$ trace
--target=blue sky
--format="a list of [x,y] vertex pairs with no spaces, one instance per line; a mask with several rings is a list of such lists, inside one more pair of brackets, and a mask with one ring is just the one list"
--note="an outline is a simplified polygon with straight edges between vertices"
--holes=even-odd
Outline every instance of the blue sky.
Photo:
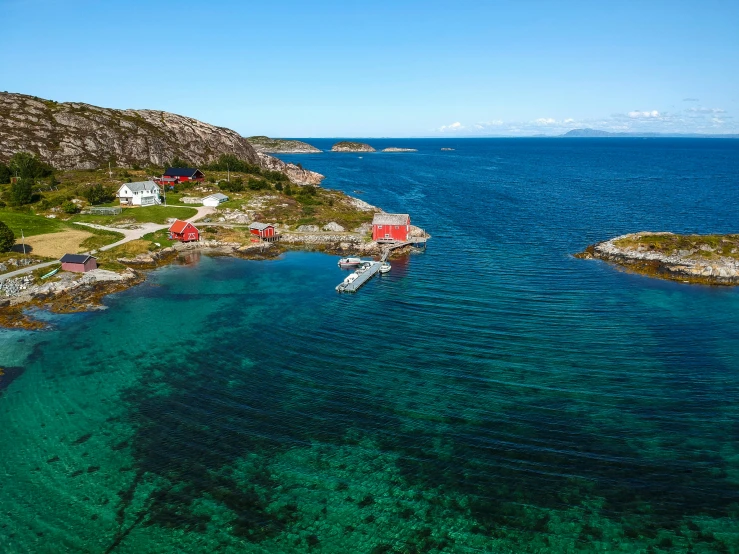
[[616,131],[739,133],[739,1],[514,1],[283,1],[278,2],[178,1],[0,0],[0,21],[4,21],[0,50],[0,89],[64,101],[80,101],[107,107],[162,109],[238,130],[242,135],[265,134],[278,137],[357,137],[451,136],[557,134],[573,128],[588,127]]

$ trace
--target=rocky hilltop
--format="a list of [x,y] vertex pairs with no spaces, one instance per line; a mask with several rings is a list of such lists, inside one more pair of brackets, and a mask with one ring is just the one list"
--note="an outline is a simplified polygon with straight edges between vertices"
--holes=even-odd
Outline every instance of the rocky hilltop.
[[264,136],[247,137],[248,141],[257,152],[270,153],[319,153],[323,151],[307,143],[301,141],[288,139],[275,139]]
[[739,235],[682,235],[666,232],[643,232],[619,236],[590,246],[576,257],[587,259],[597,258],[616,264],[645,275],[667,279],[693,283],[727,285],[739,285]]
[[19,150],[32,152],[57,169],[95,169],[113,161],[119,166],[130,167],[137,165],[165,165],[176,156],[195,165],[207,164],[222,154],[233,154],[245,161],[287,173],[295,184],[318,184],[324,176],[258,153],[246,139],[233,130],[215,126],[187,117],[162,111],[109,109],[76,102],[62,103],[14,93],[0,93],[0,161],[6,161]]
[[368,144],[356,142],[348,141],[341,141],[333,144],[331,151],[334,152],[375,152],[376,150]]

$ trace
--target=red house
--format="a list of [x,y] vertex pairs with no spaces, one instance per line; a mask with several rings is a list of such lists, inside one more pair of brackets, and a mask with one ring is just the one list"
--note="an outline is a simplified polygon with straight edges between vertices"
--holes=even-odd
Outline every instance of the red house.
[[410,218],[409,214],[399,214],[379,213],[374,216],[372,224],[373,229],[372,234],[372,239],[377,242],[405,242],[409,240],[410,234]]
[[273,225],[264,223],[255,222],[249,225],[250,233],[259,237],[264,240],[274,240],[276,236],[275,228]]
[[170,240],[177,240],[182,242],[199,241],[199,230],[191,223],[177,219],[169,228],[169,232]]
[[172,185],[184,182],[194,181],[197,182],[204,182],[205,178],[203,172],[195,168],[167,168],[161,178],[157,180],[157,183],[161,185]]
[[73,272],[80,272],[82,273],[93,270],[97,268],[97,262],[95,257],[85,254],[66,254],[60,259],[62,270]]

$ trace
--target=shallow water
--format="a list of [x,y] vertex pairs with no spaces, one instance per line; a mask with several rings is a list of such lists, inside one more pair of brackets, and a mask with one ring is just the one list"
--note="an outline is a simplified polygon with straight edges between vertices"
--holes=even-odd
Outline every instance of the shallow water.
[[393,262],[391,274],[374,279],[355,295],[337,295],[332,288],[344,277],[333,256],[295,252],[273,262],[204,257],[153,272],[145,284],[111,297],[106,311],[53,317],[54,329],[43,332],[0,331],[0,365],[18,376],[0,394],[0,502],[6,513],[0,528],[2,552],[604,552],[739,552],[739,291],[651,280],[570,256],[591,242],[629,231],[736,232],[739,155],[735,140],[487,140],[371,141],[378,146],[418,146],[417,154],[335,154],[285,156],[328,175],[325,186],[340,188],[388,210],[405,210],[434,236],[426,252]]

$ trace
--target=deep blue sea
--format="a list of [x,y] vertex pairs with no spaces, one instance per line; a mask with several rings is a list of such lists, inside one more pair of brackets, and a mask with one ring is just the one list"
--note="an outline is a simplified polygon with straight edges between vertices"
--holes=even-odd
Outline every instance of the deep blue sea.
[[[270,262],[208,257],[152,272],[144,284],[108,298],[106,311],[50,317],[54,328],[41,332],[0,330],[0,367],[17,376],[0,394],[0,551],[5,553],[334,552],[338,553],[739,552],[739,290],[654,280],[571,256],[591,243],[628,232],[739,233],[739,141],[700,139],[367,139],[374,147],[417,147],[418,153],[329,153],[281,156],[327,175],[323,186],[339,189],[389,211],[406,212],[433,236],[426,251],[392,261],[393,270],[352,295],[338,295],[333,288],[344,276],[332,255],[295,252]],[[334,140],[308,140],[327,150]]]

